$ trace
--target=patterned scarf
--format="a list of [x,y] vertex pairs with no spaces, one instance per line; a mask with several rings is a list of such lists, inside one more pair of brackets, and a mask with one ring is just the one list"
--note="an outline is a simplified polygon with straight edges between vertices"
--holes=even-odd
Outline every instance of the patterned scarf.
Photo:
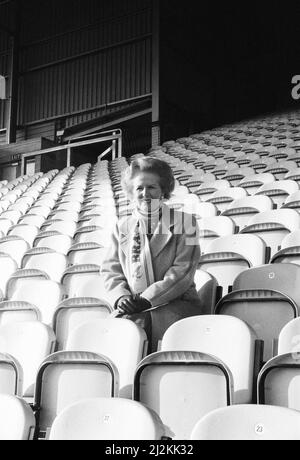
[[127,267],[129,275],[129,285],[133,294],[140,294],[146,290],[151,285],[155,282],[152,263],[152,259],[148,235],[153,234],[161,216],[161,208],[159,208],[150,214],[145,214],[136,208],[132,215],[137,219],[137,223],[131,235],[131,239],[129,249],[129,256],[127,259]]

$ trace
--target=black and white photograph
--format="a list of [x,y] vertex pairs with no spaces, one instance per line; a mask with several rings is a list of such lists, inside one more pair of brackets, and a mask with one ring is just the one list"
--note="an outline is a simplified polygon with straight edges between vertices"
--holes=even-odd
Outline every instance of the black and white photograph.
[[110,457],[200,456],[204,441],[300,440],[300,3],[291,1],[215,2],[203,0],[0,0],[0,440],[41,441],[100,441],[100,454]]

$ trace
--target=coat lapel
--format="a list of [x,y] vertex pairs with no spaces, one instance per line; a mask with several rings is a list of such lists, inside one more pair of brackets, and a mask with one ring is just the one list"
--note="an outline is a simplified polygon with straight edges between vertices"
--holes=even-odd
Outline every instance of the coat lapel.
[[163,210],[162,217],[151,239],[150,243],[151,253],[153,258],[157,257],[164,248],[168,243],[172,237],[172,233],[171,230],[174,226],[174,215],[172,210],[166,206],[163,206]]

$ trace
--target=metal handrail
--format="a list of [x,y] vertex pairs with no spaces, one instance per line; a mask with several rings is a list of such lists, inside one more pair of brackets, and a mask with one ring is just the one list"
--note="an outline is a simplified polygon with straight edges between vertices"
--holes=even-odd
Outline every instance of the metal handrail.
[[[117,156],[119,159],[122,155],[122,129],[116,129],[107,132],[112,132],[112,134],[107,136],[102,137],[97,137],[96,139],[83,140],[72,143],[64,144],[54,147],[45,149],[23,154],[21,154],[21,175],[26,174],[26,158],[33,158],[37,156],[41,156],[47,154],[63,150],[67,150],[67,167],[71,166],[71,157],[72,149],[77,147],[100,143],[111,141],[112,145],[98,156],[102,159],[109,153],[112,152],[112,157],[114,160]],[[107,134],[106,130],[103,134]],[[103,133],[98,133],[99,136]]]

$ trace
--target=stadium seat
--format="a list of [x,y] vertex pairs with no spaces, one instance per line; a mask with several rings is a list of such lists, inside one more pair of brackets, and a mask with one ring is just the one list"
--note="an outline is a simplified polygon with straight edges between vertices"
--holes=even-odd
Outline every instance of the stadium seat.
[[23,399],[10,395],[0,394],[0,411],[1,415],[0,420],[0,441],[22,441],[33,440],[36,423],[34,414],[29,404],[26,403]]
[[198,268],[195,273],[194,282],[195,282],[196,288],[199,298],[201,301],[201,310],[202,314],[212,314],[217,301],[218,293],[218,289],[219,287],[217,281],[213,276],[206,272]]
[[166,351],[151,354],[138,364],[135,375],[134,384],[134,399],[146,405],[157,413],[168,428],[168,435],[174,439],[189,439],[193,426],[199,418],[214,409],[232,404],[233,378],[231,372],[223,362],[214,356],[204,353],[193,351]]
[[55,231],[73,238],[77,227],[76,223],[72,221],[67,221],[56,219],[51,219],[50,221],[48,217],[48,220],[42,225],[41,230],[42,231]]
[[206,248],[206,253],[200,257],[199,268],[208,272],[216,278],[219,284],[226,292],[233,282],[237,275],[248,268],[263,265],[266,261],[266,245],[263,240],[255,235],[240,235],[242,234],[219,238],[212,241]]
[[4,296],[6,295],[6,286],[9,279],[12,275],[17,269],[17,264],[14,259],[13,259],[7,254],[3,252],[0,252],[0,289]]
[[[83,298],[76,297],[78,298],[70,298],[65,300],[57,306],[53,319],[53,329],[55,333],[57,341],[57,350],[62,350],[65,348],[68,337],[71,331],[82,324],[89,321],[106,318],[112,313],[112,308],[105,301],[101,301],[98,299],[85,297]],[[1,309],[1,302],[0,307]]]
[[278,250],[284,237],[290,233],[299,229],[300,227],[300,216],[296,211],[288,209],[280,209],[261,213],[256,215],[251,219],[246,227],[242,229],[240,233],[245,234],[254,234],[263,239],[268,247],[270,247],[272,257]]
[[93,264],[101,266],[102,261],[107,251],[107,248],[105,248],[96,243],[79,243],[70,247],[68,254],[68,259],[69,265],[89,264]]
[[5,253],[9,255],[16,263],[18,267],[21,267],[21,263],[23,256],[30,248],[29,244],[22,238],[18,236],[16,236],[10,235],[12,236],[8,236],[1,238],[0,239],[0,251]]
[[49,440],[153,440],[159,441],[165,437],[165,428],[158,415],[138,402],[116,398],[99,398],[81,401],[68,407],[55,419],[50,433]]
[[298,307],[299,310],[300,306],[300,293],[298,287],[300,280],[300,270],[298,266],[291,264],[277,264],[273,265],[265,265],[247,270],[243,272],[234,280],[232,289],[235,291],[249,289],[260,289],[277,290],[294,301]]
[[300,440],[300,414],[296,411],[284,408],[264,405],[238,405],[218,409],[208,414],[199,421],[194,428],[191,437],[192,440],[205,441],[216,441],[245,440],[252,441],[271,440],[275,441],[282,440]]
[[228,188],[228,189],[215,192],[212,196],[208,201],[216,206],[220,212],[221,213],[225,211],[228,207],[231,202],[235,200],[244,198],[248,195],[247,194],[246,190],[240,187],[235,187],[237,188]]
[[62,254],[67,255],[70,248],[72,246],[73,240],[70,236],[62,234],[56,231],[46,231],[38,234],[33,243],[33,247],[40,248],[46,248],[51,249]]
[[278,355],[282,355],[288,353],[299,353],[300,349],[300,317],[298,317],[288,323],[284,326],[280,332],[278,342]]
[[114,362],[119,372],[120,380],[120,391],[119,395],[130,399],[131,395],[135,368],[141,359],[146,355],[148,346],[147,337],[145,331],[130,320],[112,318],[114,319],[100,319],[85,323],[69,333],[66,345],[66,350],[71,351],[88,351],[105,355]]
[[201,251],[201,253],[205,253],[206,249],[210,242],[217,238],[222,237],[233,235],[235,232],[236,227],[234,222],[228,217],[220,216],[215,217],[205,218],[198,220],[199,234],[199,240]]
[[62,302],[64,295],[64,290],[61,285],[53,281],[45,279],[41,279],[34,277],[23,277],[19,279],[17,277],[8,289],[8,299],[15,301],[24,301],[29,303],[36,307],[41,314],[42,321],[46,324],[52,324],[53,317],[56,307]]
[[260,187],[256,193],[256,195],[262,195],[270,197],[278,209],[281,207],[289,196],[299,191],[299,187],[297,182],[289,180],[283,180],[281,181],[276,181],[272,183],[265,184],[261,187]]
[[58,283],[60,283],[62,277],[67,267],[67,257],[64,255],[54,251],[53,249],[37,247],[30,250],[25,253],[22,259],[22,268],[29,269],[36,269],[42,271],[48,275],[49,279]]
[[249,289],[251,288],[231,292],[220,300],[215,309],[215,314],[232,316],[244,321],[247,324],[255,331],[257,338],[264,342],[264,354],[263,358],[265,362],[273,357],[277,351],[277,341],[282,327],[298,315],[298,308],[294,301],[280,292],[269,290],[267,288],[261,289]]
[[39,438],[43,438],[51,426],[56,416],[69,405],[76,402],[87,398],[106,397],[114,397],[118,395],[119,381],[118,371],[113,363],[105,356],[89,352],[80,352],[62,351],[48,356],[41,362],[37,373],[34,403],[37,413],[38,434]]
[[222,216],[226,216],[231,218],[235,223],[235,225],[241,229],[245,227],[248,223],[253,215],[263,212],[269,211],[273,209],[273,202],[269,197],[265,196],[249,196],[240,200],[236,200],[229,204],[227,210],[222,213]]
[[41,361],[48,355],[53,352],[55,344],[55,336],[53,330],[47,326],[37,321],[32,322],[28,321],[22,322],[9,323],[0,327],[0,352],[9,354],[18,361],[22,368],[23,372],[23,389],[21,395],[29,398],[33,397],[36,375]]
[[293,209],[299,212],[300,212],[300,191],[296,191],[296,192],[288,196],[283,205],[282,208],[291,209]]
[[100,266],[92,264],[79,264],[68,268],[65,272],[62,278],[62,283],[66,291],[68,297],[72,298],[75,297],[92,297],[100,299],[105,299],[105,292],[104,283],[100,275]]
[[0,304],[0,324],[1,326],[11,322],[30,321],[41,321],[41,315],[39,310],[33,305],[23,301],[2,301]]
[[17,359],[9,354],[0,352],[0,394],[15,395],[22,395],[23,383],[23,370],[20,364]]
[[280,355],[267,362],[261,370],[258,379],[258,400],[259,404],[264,404],[268,405],[284,407],[300,411],[299,394],[300,382],[300,356],[298,352],[293,352]]

